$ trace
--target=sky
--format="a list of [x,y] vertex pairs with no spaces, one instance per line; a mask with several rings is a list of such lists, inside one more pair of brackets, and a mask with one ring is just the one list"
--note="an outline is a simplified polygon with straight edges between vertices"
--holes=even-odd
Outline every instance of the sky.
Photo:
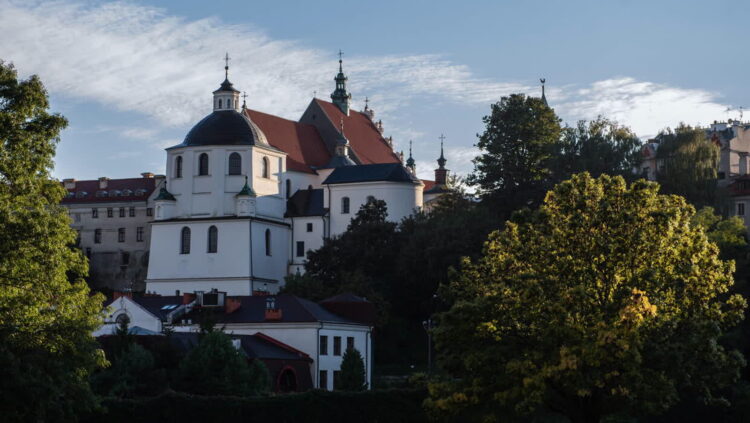
[[750,14],[750,2],[673,0],[545,1],[326,1],[185,0],[165,2],[138,0],[120,2],[75,0],[41,1],[0,0],[0,59],[14,64],[22,79],[37,73],[49,91],[52,110],[68,117],[69,125],[60,136],[54,177],[82,179],[137,177],[142,172],[164,173],[166,156],[163,148],[180,143],[191,127],[211,111],[211,94],[223,79],[224,53],[230,54],[230,81],[246,94],[249,108],[297,120],[314,95],[327,100],[333,90],[339,50],[343,51],[344,68],[355,109],[363,109],[366,96],[398,150],[407,150],[411,139],[420,177],[431,178],[439,152],[439,136],[444,133],[447,167],[457,174],[468,175],[478,150],[474,147],[491,104],[512,93],[541,96],[539,78],[546,78],[546,97],[566,124],[603,115],[631,128],[644,140],[681,122],[697,125],[739,117],[742,104],[750,108],[750,86],[745,79],[750,63],[744,44],[749,33],[743,19]]

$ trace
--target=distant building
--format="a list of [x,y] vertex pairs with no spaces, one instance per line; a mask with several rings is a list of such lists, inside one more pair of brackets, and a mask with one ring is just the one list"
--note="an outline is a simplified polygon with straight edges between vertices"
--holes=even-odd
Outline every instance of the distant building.
[[114,290],[132,289],[141,291],[145,289],[145,281],[149,258],[150,228],[149,222],[153,221],[153,202],[158,184],[163,182],[163,176],[156,176],[151,173],[143,173],[141,178],[111,179],[104,177],[95,180],[77,181],[73,179],[62,180],[67,193],[61,204],[68,209],[71,220],[71,225],[78,233],[78,245],[89,260],[89,284],[96,289],[106,288]]

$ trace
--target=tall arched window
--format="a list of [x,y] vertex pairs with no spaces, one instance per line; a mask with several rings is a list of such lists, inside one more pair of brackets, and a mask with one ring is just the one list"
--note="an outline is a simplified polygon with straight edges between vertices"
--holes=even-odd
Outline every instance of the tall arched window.
[[190,254],[190,241],[191,235],[189,227],[183,227],[181,231],[180,250],[180,254]]
[[182,176],[183,164],[183,160],[182,156],[177,156],[175,160],[175,170],[174,174],[175,178],[181,178]]
[[342,197],[341,202],[341,214],[349,214],[350,212],[350,201],[349,197]]
[[228,175],[241,175],[241,157],[239,153],[234,152],[229,155]]
[[267,256],[271,256],[271,234],[270,229],[266,229],[265,234],[265,252]]
[[292,180],[288,179],[286,181],[286,197],[287,199],[290,198],[291,194],[291,181]]
[[267,157],[263,157],[262,162],[262,171],[261,173],[263,178],[270,178],[270,165],[269,160]]
[[218,108],[221,109],[222,107],[222,101],[220,98],[218,101]]
[[199,175],[208,175],[209,173],[209,158],[207,153],[201,153],[199,157]]
[[208,253],[216,253],[218,249],[218,229],[213,225],[208,228]]

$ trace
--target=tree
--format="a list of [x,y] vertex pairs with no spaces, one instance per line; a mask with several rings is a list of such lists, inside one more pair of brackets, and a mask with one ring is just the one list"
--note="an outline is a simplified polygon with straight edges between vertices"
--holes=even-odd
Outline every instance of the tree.
[[361,391],[367,389],[366,381],[365,366],[362,356],[358,350],[353,348],[348,348],[345,352],[342,358],[341,368],[338,381],[336,388],[345,391]]
[[722,332],[738,324],[747,305],[740,295],[725,295],[732,285],[733,263],[720,260],[718,249],[699,226],[690,224],[695,211],[682,197],[658,195],[658,184],[641,180],[627,186],[623,178],[603,175],[596,180],[584,172],[554,187],[538,211],[516,213],[503,231],[493,232],[485,245],[483,258],[464,262],[459,275],[442,292],[456,301],[449,311],[440,315],[434,333],[441,366],[456,379],[431,385],[430,409],[436,413],[450,413],[465,409],[495,418],[502,413],[521,414],[544,409],[562,413],[574,422],[598,422],[605,414],[623,412],[638,414],[660,413],[688,395],[711,402],[721,402],[720,389],[737,379],[744,361],[740,353],[724,349],[718,341]]
[[166,371],[155,370],[155,361],[153,355],[139,344],[133,343],[126,347],[122,352],[112,359],[112,366],[92,376],[92,384],[97,393],[108,396],[125,397],[130,397],[137,395],[155,394],[166,387]]
[[0,367],[4,369],[0,384],[0,413],[7,421],[39,421],[72,419],[77,414],[94,406],[95,400],[88,383],[89,373],[106,362],[91,333],[101,325],[101,306],[104,299],[102,295],[91,295],[84,279],[88,271],[85,257],[73,246],[77,235],[69,226],[70,221],[64,208],[58,205],[66,193],[60,183],[51,179],[50,173],[60,132],[68,123],[61,115],[48,113],[47,93],[36,75],[20,82],[13,66],[0,61]]
[[558,150],[555,156],[555,181],[558,182],[568,178],[573,174],[586,171],[596,177],[602,174],[620,175],[628,179],[634,179],[633,169],[640,169],[641,155],[641,143],[639,139],[630,129],[604,117],[600,116],[591,121],[580,120],[575,127],[566,127],[558,145]]
[[684,197],[692,204],[697,207],[708,205],[712,206],[717,204],[717,173],[720,147],[707,138],[704,129],[696,128],[681,123],[677,128],[664,130],[657,137],[659,145],[657,152],[657,160],[663,161],[663,168],[657,172],[657,180],[661,184],[663,193],[680,195]]
[[180,364],[180,377],[178,383],[178,388],[186,392],[203,395],[238,395],[243,396],[256,395],[268,391],[270,385],[266,367],[261,363],[248,366],[246,359],[240,351],[234,347],[229,336],[219,331],[211,331],[203,334],[197,346],[189,352]]
[[561,135],[560,119],[556,115],[541,99],[518,94],[513,94],[492,105],[491,115],[482,118],[487,127],[476,145],[483,152],[474,160],[475,168],[474,172],[468,179],[469,183],[477,187],[483,198],[500,217],[508,217],[512,211],[525,207],[534,207],[539,203],[550,186],[551,169],[553,154]]

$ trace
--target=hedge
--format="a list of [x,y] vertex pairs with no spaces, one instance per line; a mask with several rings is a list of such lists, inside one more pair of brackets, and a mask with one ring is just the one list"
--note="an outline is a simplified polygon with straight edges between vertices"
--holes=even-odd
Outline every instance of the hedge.
[[331,392],[315,390],[302,393],[250,398],[223,396],[199,396],[181,393],[170,392],[154,397],[131,399],[108,398],[103,400],[101,410],[84,418],[83,422],[131,423],[136,422],[184,423],[191,422],[267,422],[272,423],[317,422],[333,423],[340,422],[373,423],[428,422],[421,405],[427,394],[426,390],[380,390],[360,392]]

